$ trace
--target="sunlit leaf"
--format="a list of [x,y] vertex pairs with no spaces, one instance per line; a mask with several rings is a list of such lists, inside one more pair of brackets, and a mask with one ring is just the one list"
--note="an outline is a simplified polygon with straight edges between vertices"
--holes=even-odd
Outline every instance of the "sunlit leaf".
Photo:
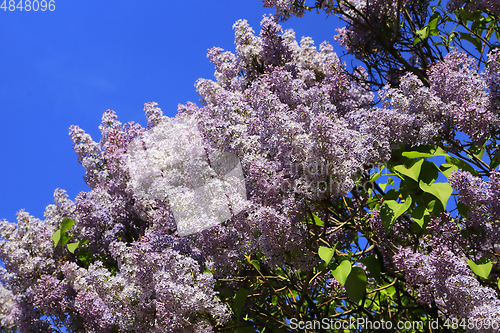
[[387,233],[391,228],[397,218],[407,211],[410,206],[411,206],[412,200],[409,195],[403,203],[399,203],[395,200],[385,200],[381,206],[380,212],[380,216],[386,232]]
[[318,252],[319,255],[322,260],[325,261],[326,264],[330,263],[330,262],[333,257],[335,253],[335,248],[336,246],[333,248],[326,247],[322,246],[320,246]]
[[493,266],[492,262],[486,258],[482,258],[476,263],[470,259],[467,261],[468,265],[474,273],[481,277],[485,279],[489,279],[488,278]]
[[351,272],[352,268],[351,262],[347,260],[343,260],[336,269],[332,271],[332,274],[335,279],[343,286],[345,285],[347,278]]

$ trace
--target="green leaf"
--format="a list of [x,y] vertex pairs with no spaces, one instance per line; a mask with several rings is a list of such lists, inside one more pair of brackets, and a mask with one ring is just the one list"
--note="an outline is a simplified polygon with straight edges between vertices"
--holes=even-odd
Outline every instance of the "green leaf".
[[357,304],[363,297],[365,295],[367,282],[367,278],[366,274],[362,268],[358,267],[353,267],[345,283],[345,288],[348,296]]
[[464,204],[460,202],[458,202],[457,205],[458,212],[460,213],[462,217],[467,217],[468,213],[470,210],[470,208]]
[[424,160],[423,164],[422,165],[419,177],[419,179],[423,181],[424,183],[429,184],[433,183],[438,178],[440,170],[436,165],[435,163],[427,161]]
[[496,169],[500,164],[500,153],[496,152],[498,153],[491,159],[490,164],[490,169]]
[[72,253],[81,245],[88,243],[88,240],[80,240],[79,242],[67,244],[68,251]]
[[470,259],[467,261],[468,265],[475,274],[485,279],[489,279],[488,278],[493,266],[493,264],[489,259],[485,258],[481,258],[478,262],[477,264],[472,260]]
[[[481,147],[474,145],[470,147],[469,150],[476,158],[480,159],[483,157],[485,150],[485,148],[483,147]],[[468,154],[468,156],[472,158],[473,157]]]
[[417,159],[419,160],[414,160],[410,161],[410,165],[409,166],[403,165],[395,165],[394,170],[418,182],[419,177],[422,165],[424,161],[423,159]]
[[260,271],[260,262],[257,260],[253,260],[249,262],[256,268],[256,269]]
[[468,41],[473,44],[476,48],[476,49],[481,50],[482,44],[479,38],[475,37],[474,37],[469,33],[463,32],[459,32],[461,39],[467,40]]
[[61,230],[59,229],[52,235],[52,239],[54,242],[54,247],[56,247],[60,240],[61,236]]
[[78,251],[78,258],[84,265],[85,263],[86,268],[93,262],[93,258],[87,248],[83,248]]
[[458,20],[460,20],[466,23],[469,21],[479,21],[482,15],[482,11],[469,11],[469,10],[465,8],[461,8],[456,11],[455,14]]
[[323,221],[316,215],[313,213],[312,212],[313,219],[311,219],[308,215],[307,223],[316,224],[318,226],[323,227],[324,225]]
[[429,36],[433,36],[437,35],[438,29],[437,31],[437,27],[439,20],[440,16],[436,13],[431,16],[431,19],[428,25],[426,26],[428,26],[430,30],[429,34],[431,35]]
[[429,26],[424,26],[422,29],[416,30],[415,35],[422,40],[428,37],[430,33],[430,29]]
[[75,222],[73,219],[69,218],[64,218],[66,219],[63,219],[60,225],[60,228],[61,232],[64,232],[71,229],[71,228]]
[[439,168],[442,174],[448,178],[451,176],[451,173],[458,170],[458,167],[454,165],[448,164],[445,163],[445,164],[440,165]]
[[410,205],[411,207],[412,200],[409,195],[403,203],[399,203],[395,200],[384,200],[381,206],[380,212],[380,216],[386,232],[387,233],[389,232],[396,219],[409,209]]
[[245,288],[241,288],[236,294],[233,302],[232,309],[234,311],[236,318],[237,322],[239,322],[241,318],[241,314],[243,309],[243,307],[249,294],[249,293]]
[[332,274],[335,279],[343,286],[344,286],[348,277],[351,272],[352,268],[351,262],[347,260],[343,260],[336,269],[332,271]]
[[448,163],[457,166],[459,169],[470,172],[472,174],[477,177],[479,177],[480,176],[478,172],[471,166],[466,162],[460,159],[449,156],[450,157],[446,157],[447,164]]
[[321,259],[327,264],[329,264],[335,253],[335,251],[336,245],[332,248],[321,246],[319,248],[318,253]]
[[394,183],[394,182],[393,178],[389,177],[387,183],[379,184],[379,187],[385,192],[386,187],[389,185],[393,185]]
[[426,184],[422,181],[420,181],[419,186],[423,191],[431,194],[435,196],[442,204],[445,209],[449,198],[453,192],[453,190],[450,184],[448,183],[434,183],[430,184],[430,186]]
[[375,181],[380,177],[382,176],[382,172],[384,168],[385,167],[382,167],[379,172],[377,172],[372,175],[371,174],[370,181],[374,182]]
[[379,262],[375,256],[374,255],[370,255],[370,256],[364,258],[358,261],[365,265],[370,272],[373,277],[379,282],[380,282],[381,267]]
[[426,224],[430,221],[430,214],[428,210],[423,206],[417,206],[417,207],[413,209],[411,216],[414,221],[423,229]]
[[433,145],[422,145],[424,146],[420,146],[413,148],[416,149],[412,151],[402,152],[402,156],[410,158],[426,157],[447,156],[449,155],[441,148],[437,146]]
[[67,244],[68,251],[71,253],[75,253],[73,252],[79,247],[80,243],[81,242],[75,242],[77,243],[73,243]]
[[449,156],[449,155],[443,152],[443,153],[434,154],[430,153],[419,152],[415,151],[412,151],[408,152],[403,152],[402,155],[403,156],[410,158],[413,158],[428,157],[445,156]]
[[61,240],[61,246],[63,247],[67,244],[69,240],[73,238],[73,235],[68,234],[67,232],[65,232],[61,233],[61,235],[60,242]]

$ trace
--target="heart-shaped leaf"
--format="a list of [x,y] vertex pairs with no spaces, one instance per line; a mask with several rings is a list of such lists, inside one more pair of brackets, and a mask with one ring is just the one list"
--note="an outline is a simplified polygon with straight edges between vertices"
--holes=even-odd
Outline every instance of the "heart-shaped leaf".
[[339,265],[332,273],[333,277],[343,286],[344,286],[348,277],[351,272],[352,266],[349,260],[343,260]]
[[325,246],[320,246],[318,252],[319,255],[322,260],[325,261],[326,264],[329,264],[335,253],[335,250],[336,246],[333,247],[335,248],[323,247]]

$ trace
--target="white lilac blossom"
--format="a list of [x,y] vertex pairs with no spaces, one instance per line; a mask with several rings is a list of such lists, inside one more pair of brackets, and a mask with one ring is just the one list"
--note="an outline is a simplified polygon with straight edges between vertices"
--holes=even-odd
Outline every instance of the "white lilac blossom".
[[202,138],[197,129],[197,121],[194,116],[184,114],[172,119],[166,118],[151,128],[140,138],[136,138],[129,146],[127,164],[130,176],[129,186],[136,195],[148,198],[168,201],[176,222],[178,234],[183,237],[224,222],[245,208],[246,191],[240,163],[236,155],[223,152],[205,150]]

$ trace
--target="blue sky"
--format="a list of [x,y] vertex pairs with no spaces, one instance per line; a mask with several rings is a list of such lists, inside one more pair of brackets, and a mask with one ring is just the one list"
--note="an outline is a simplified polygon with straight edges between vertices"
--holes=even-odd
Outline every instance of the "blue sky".
[[[133,121],[145,125],[143,104],[155,100],[167,115],[174,116],[179,103],[199,102],[193,83],[199,78],[213,78],[214,68],[206,57],[207,49],[215,46],[234,51],[233,23],[239,19],[247,19],[258,34],[262,15],[272,13],[273,9],[263,8],[260,0],[189,1],[67,0],[55,0],[55,11],[35,12],[0,10],[0,43],[3,47],[0,57],[0,172],[1,176],[0,207],[0,218],[14,222],[16,212],[23,208],[36,217],[42,218],[46,205],[53,203],[53,193],[56,188],[66,189],[72,200],[80,192],[89,190],[83,181],[84,170],[78,163],[68,133],[69,125],[79,125],[97,141],[101,138],[98,129],[103,111],[113,109],[123,123]],[[339,20],[322,14],[311,13],[302,18],[293,18],[283,24],[285,29],[294,28],[298,39],[309,35],[319,44],[325,40],[330,41],[339,54],[343,51],[333,38]]]

